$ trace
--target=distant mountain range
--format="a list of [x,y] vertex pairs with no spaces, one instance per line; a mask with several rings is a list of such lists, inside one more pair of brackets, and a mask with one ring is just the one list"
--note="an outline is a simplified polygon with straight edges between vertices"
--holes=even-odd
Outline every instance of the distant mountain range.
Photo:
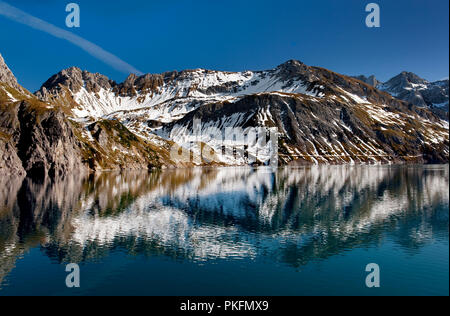
[[362,75],[353,77],[390,94],[394,97],[421,107],[429,107],[435,113],[443,118],[448,120],[449,102],[449,79],[432,82],[430,82],[420,77],[413,73],[405,71],[392,78],[388,81],[384,83],[377,80],[374,75],[367,77]]
[[[280,164],[424,163],[448,163],[449,151],[448,98],[448,81],[431,83],[406,73],[398,76],[383,84],[373,78],[345,76],[320,67],[311,67],[293,59],[273,69],[264,71],[226,72],[200,69],[141,76],[131,75],[122,83],[117,83],[100,74],[91,73],[74,67],[63,70],[46,81],[36,93],[32,94],[21,87],[5,63],[0,58],[0,150],[4,158],[0,162],[0,172],[39,175],[58,175],[78,170],[144,169],[202,165],[249,165],[251,155],[256,156],[264,150],[257,141],[248,139],[236,144],[233,151],[223,151],[223,144],[211,133],[229,128],[239,129],[246,135],[251,128],[260,127],[276,129],[278,134],[278,156]],[[196,156],[205,146],[213,153],[214,159],[202,159],[189,162],[177,161],[171,153],[174,147],[184,147]],[[407,98],[408,91],[416,95],[420,92],[421,99]],[[193,144],[189,136],[199,131],[197,142]],[[194,127],[194,118],[201,121],[200,127]],[[265,160],[258,160],[256,164],[263,164]],[[445,109],[437,114],[434,109]]]

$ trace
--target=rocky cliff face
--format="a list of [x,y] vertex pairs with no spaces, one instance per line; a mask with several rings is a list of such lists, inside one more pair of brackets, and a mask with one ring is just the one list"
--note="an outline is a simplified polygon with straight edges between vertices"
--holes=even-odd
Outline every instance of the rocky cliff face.
[[0,55],[0,83],[2,83],[15,89],[21,92],[24,92],[24,89],[18,84],[17,80],[9,68],[6,64],[1,54]]
[[20,159],[17,154],[14,144],[9,140],[9,135],[6,139],[0,136],[0,153],[2,154],[2,158],[0,162],[0,177],[8,175],[12,175],[21,176],[25,175],[25,171],[23,167]]
[[5,137],[3,138],[8,140],[5,144],[3,163],[7,162],[3,167],[11,173],[17,174],[21,174],[25,173],[31,176],[44,177],[47,175],[54,176],[59,176],[85,168],[81,164],[79,144],[70,125],[62,112],[57,110],[43,108],[41,104],[30,101],[20,101],[0,107],[0,129]]
[[26,172],[18,155],[16,147],[16,138],[14,138],[14,131],[17,127],[17,122],[14,118],[14,113],[10,104],[10,103],[18,100],[14,97],[13,93],[22,95],[23,89],[18,83],[15,77],[5,63],[1,55],[0,56],[0,151],[2,158],[0,161],[0,176],[10,175],[23,176]]
[[10,174],[18,176],[25,175],[25,170],[23,167],[21,159],[19,158],[16,146],[18,138],[17,133],[19,126],[17,118],[17,113],[14,112],[14,107],[11,105],[1,104],[0,100],[0,152],[2,156],[0,163],[0,175],[5,175]]
[[24,168],[28,175],[42,177],[46,175],[55,176],[61,176],[75,171],[84,169],[80,157],[79,143],[75,136],[72,128],[62,112],[58,110],[45,111],[41,112],[25,101],[17,105],[17,117],[19,124],[19,136],[17,144],[18,154],[22,161]]

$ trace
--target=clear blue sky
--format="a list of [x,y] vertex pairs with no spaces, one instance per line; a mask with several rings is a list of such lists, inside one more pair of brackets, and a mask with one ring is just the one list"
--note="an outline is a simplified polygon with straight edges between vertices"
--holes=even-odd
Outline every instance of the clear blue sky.
[[[347,0],[343,1],[333,0],[229,0],[225,1],[205,0],[154,0],[144,1],[130,0],[124,1],[62,0],[3,0],[8,3],[30,14],[74,33],[98,45],[144,72],[157,73],[173,70],[204,68],[232,71],[270,69],[289,59],[298,59],[309,65],[321,66],[345,74],[375,74],[380,80],[386,80],[404,70],[411,71],[429,80],[436,80],[448,77],[449,61],[449,0]],[[0,15],[0,51],[21,83],[30,90],[34,91],[53,74],[67,67],[75,66],[94,72],[100,72],[117,81],[122,81],[127,75],[103,63],[72,44],[45,33],[7,19]],[[70,2],[79,3],[81,10],[81,28],[68,30],[65,25],[65,5]],[[371,2],[377,2],[381,8],[381,29],[370,29],[365,26],[365,5]]]

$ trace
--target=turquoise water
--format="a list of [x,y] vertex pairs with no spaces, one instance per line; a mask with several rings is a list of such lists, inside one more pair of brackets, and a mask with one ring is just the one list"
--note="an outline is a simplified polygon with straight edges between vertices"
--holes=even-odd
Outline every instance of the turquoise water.
[[[319,166],[292,169],[242,168],[192,169],[145,173],[104,174],[87,178],[73,178],[52,182],[34,182],[28,179],[0,179],[0,295],[319,295],[449,295],[449,197],[448,166]],[[67,289],[65,266],[69,263],[79,263],[81,272],[81,288]],[[380,266],[381,288],[367,288],[365,266],[374,262]]]

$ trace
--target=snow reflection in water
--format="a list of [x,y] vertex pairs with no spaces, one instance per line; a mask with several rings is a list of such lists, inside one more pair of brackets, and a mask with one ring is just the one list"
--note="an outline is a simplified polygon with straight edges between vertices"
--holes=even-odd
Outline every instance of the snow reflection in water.
[[140,173],[104,174],[86,179],[67,179],[54,182],[36,183],[28,179],[3,180],[0,203],[0,258],[2,265],[1,278],[10,271],[17,257],[30,248],[39,245],[50,258],[59,262],[81,262],[103,257],[115,249],[124,249],[132,255],[168,255],[175,258],[200,262],[219,259],[234,260],[262,257],[296,267],[316,259],[325,258],[352,248],[373,246],[389,235],[402,247],[413,250],[439,236],[448,240],[448,166],[318,166],[280,170],[239,168],[175,170],[146,174]]

